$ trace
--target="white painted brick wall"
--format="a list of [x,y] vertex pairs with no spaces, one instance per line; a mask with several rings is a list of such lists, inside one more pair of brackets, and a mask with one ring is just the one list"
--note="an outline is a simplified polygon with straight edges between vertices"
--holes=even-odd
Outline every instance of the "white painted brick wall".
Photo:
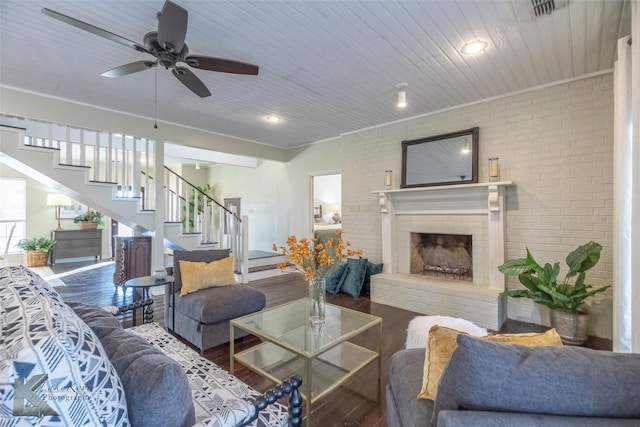
[[[379,274],[372,277],[372,300],[384,301],[385,304],[429,315],[444,315],[467,319],[483,327],[495,330],[499,328],[499,321],[502,317],[502,303],[504,298],[500,296],[498,291],[481,286],[432,278],[426,278],[415,275],[398,273],[394,274]],[[425,279],[429,281],[429,287],[424,286]]]
[[[381,260],[380,235],[381,229],[378,199],[371,191],[383,188],[385,169],[392,169],[394,187],[399,188],[401,167],[401,141],[436,135],[479,126],[479,182],[488,182],[488,158],[496,156],[500,159],[501,180],[513,180],[517,186],[506,191],[506,259],[523,257],[527,246],[540,263],[560,261],[565,273],[565,256],[578,245],[594,240],[604,245],[601,261],[587,276],[587,282],[595,285],[612,284],[613,178],[613,74],[598,76],[561,84],[364,131],[343,137],[343,225],[349,239],[375,263]],[[611,289],[594,299],[589,333],[606,339],[612,336],[611,294]],[[548,312],[527,300],[508,299],[508,318],[548,325]],[[519,286],[517,280],[509,279],[508,286],[512,288]]]

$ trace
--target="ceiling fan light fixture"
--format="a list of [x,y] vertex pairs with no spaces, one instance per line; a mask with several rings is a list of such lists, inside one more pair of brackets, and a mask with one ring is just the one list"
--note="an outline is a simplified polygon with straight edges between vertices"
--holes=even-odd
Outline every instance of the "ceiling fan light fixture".
[[484,41],[480,40],[475,40],[477,41],[470,42],[465,44],[461,49],[461,53],[466,54],[474,54],[479,53],[487,49],[488,43]]
[[282,118],[279,117],[274,115],[269,115],[265,117],[265,120],[271,123],[278,123],[282,121]]
[[408,86],[408,83],[399,83],[395,86],[398,90],[398,96],[397,107],[400,108],[405,108],[407,105],[406,87]]

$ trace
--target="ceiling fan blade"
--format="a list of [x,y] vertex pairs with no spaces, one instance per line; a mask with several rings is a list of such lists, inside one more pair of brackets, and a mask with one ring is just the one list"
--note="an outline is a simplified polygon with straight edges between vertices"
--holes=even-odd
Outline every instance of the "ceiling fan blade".
[[142,52],[150,53],[144,46],[127,39],[121,36],[71,17],[49,9],[44,7],[41,11],[44,14],[60,21],[81,29],[107,39]]
[[258,75],[259,67],[253,64],[237,61],[221,58],[194,55],[190,55],[185,60],[186,63],[192,67],[205,70],[220,72],[239,74]]
[[173,75],[180,80],[183,84],[197,95],[202,98],[210,96],[211,94],[207,87],[204,84],[195,74],[188,69],[184,67],[180,67],[176,66],[172,70]]
[[158,13],[158,42],[166,51],[180,52],[183,47],[188,25],[188,14],[187,10],[172,2],[167,0],[164,5],[161,12]]
[[138,72],[151,68],[157,65],[157,61],[150,61],[142,60],[120,66],[104,72],[105,73],[100,74],[105,77],[114,78]]

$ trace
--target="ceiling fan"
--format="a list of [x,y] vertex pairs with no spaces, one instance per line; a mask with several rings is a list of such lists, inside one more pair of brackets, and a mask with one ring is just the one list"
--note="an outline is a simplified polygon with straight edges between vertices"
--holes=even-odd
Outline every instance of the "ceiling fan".
[[209,97],[211,93],[201,80],[188,68],[178,65],[184,63],[193,68],[211,71],[239,74],[257,75],[259,70],[257,65],[221,58],[197,55],[189,55],[188,47],[184,42],[186,34],[188,21],[188,11],[170,0],[166,0],[162,10],[157,13],[158,29],[144,35],[142,44],[137,43],[103,29],[47,8],[42,8],[42,13],[58,20],[94,34],[144,53],[154,56],[156,60],[142,60],[123,65],[104,72],[102,76],[114,78],[142,71],[159,65],[171,70],[173,75],[189,89],[201,97]]

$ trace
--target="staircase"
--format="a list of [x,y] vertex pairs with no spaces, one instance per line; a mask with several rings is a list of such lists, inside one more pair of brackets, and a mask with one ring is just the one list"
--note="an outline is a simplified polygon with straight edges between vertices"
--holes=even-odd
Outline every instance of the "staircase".
[[[4,163],[135,230],[141,234],[154,233],[156,237],[162,236],[166,247],[171,249],[228,248],[234,253],[235,269],[242,277],[243,282],[248,281],[249,261],[246,249],[247,219],[239,217],[192,184],[154,159],[156,148],[155,141],[118,134],[91,131],[18,118],[0,117],[0,160]],[[157,206],[163,218],[156,218]],[[158,223],[162,229],[156,231]]]

